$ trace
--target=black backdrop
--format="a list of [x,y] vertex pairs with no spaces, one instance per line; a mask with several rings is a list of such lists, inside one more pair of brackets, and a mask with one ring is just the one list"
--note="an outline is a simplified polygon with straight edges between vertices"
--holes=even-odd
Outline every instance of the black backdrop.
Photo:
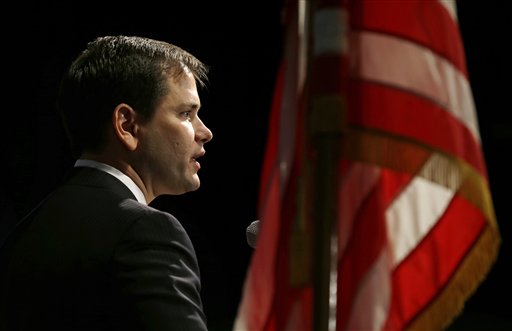
[[[192,52],[211,67],[209,89],[201,93],[203,105],[202,118],[214,133],[214,139],[206,145],[207,155],[203,158],[200,174],[202,185],[199,190],[182,196],[157,198],[152,205],[176,215],[188,230],[196,247],[202,274],[205,310],[212,330],[229,330],[236,313],[245,275],[252,251],[245,240],[245,228],[258,217],[256,209],[260,170],[266,139],[266,130],[275,76],[282,45],[281,0],[262,2],[177,2],[145,1],[140,3],[96,1],[60,4],[50,1],[29,0],[4,10],[2,42],[4,108],[2,112],[2,168],[4,176],[0,192],[2,200],[2,220],[0,230],[4,231],[9,220],[25,213],[52,188],[72,162],[61,125],[53,105],[59,77],[65,68],[90,39],[105,34],[143,35],[172,42]],[[458,1],[460,23],[479,121],[482,140],[497,217],[504,240],[498,260],[488,277],[467,304],[465,311],[451,326],[451,330],[479,330],[484,326],[491,330],[500,330],[512,324],[507,304],[498,304],[498,298],[511,298],[510,245],[510,216],[505,199],[511,181],[505,165],[512,140],[512,128],[507,93],[510,88],[510,52],[505,51],[511,17],[505,6],[506,1],[475,2]]]

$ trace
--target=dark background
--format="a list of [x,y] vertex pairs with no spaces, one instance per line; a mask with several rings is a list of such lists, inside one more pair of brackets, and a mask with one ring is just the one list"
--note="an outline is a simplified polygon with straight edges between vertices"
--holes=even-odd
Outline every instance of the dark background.
[[[2,114],[2,165],[4,177],[0,187],[2,220],[0,231],[4,231],[10,220],[24,214],[49,192],[72,162],[61,124],[53,105],[60,75],[87,42],[97,36],[108,34],[142,35],[172,42],[190,51],[211,67],[209,88],[201,93],[203,105],[200,116],[214,134],[214,139],[206,146],[207,154],[202,158],[200,175],[203,184],[199,190],[182,196],[157,198],[152,205],[176,215],[188,230],[196,247],[202,274],[204,303],[211,330],[230,330],[238,305],[245,275],[252,252],[246,241],[245,228],[258,217],[256,210],[260,170],[266,139],[266,130],[276,71],[282,46],[281,5],[283,0],[241,2],[200,2],[146,1],[138,3],[99,1],[59,4],[55,2],[30,0],[3,9],[2,38],[2,74],[4,99]],[[506,167],[512,139],[512,123],[510,119],[510,54],[508,50],[511,16],[505,1],[458,1],[459,19],[478,116],[496,214],[503,240],[498,260],[486,279],[469,300],[463,313],[451,326],[450,330],[503,330],[512,326],[511,305],[506,303],[512,296],[510,262],[510,213],[505,199],[512,183]]]

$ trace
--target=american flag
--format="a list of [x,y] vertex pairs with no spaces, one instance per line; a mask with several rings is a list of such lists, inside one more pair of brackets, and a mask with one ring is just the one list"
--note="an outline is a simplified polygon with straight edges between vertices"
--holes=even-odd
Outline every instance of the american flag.
[[439,330],[447,327],[463,308],[464,304],[486,276],[497,257],[501,239],[494,212],[473,98],[466,67],[464,49],[458,25],[455,1],[425,0],[337,0],[289,0],[284,9],[285,45],[281,64],[277,77],[261,179],[259,207],[261,226],[257,243],[247,274],[234,327],[235,331],[360,330]]

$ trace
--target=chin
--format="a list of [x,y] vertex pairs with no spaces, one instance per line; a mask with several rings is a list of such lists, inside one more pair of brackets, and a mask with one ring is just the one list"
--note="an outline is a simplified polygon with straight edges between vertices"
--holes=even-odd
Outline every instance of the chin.
[[193,176],[192,185],[194,188],[194,190],[196,190],[200,187],[201,183],[201,182],[198,175],[197,174]]
[[200,188],[200,183],[199,182],[191,188],[191,191],[194,191]]
[[195,191],[200,188],[200,183],[199,179],[195,179],[197,180],[190,181],[184,189],[184,193],[187,192]]

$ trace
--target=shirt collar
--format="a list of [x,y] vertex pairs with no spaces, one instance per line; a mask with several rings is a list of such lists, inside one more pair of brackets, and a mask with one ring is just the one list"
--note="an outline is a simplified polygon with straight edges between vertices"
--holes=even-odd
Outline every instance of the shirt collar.
[[111,166],[104,163],[99,162],[92,160],[84,159],[80,159],[75,162],[74,167],[88,167],[95,168],[108,173],[112,175],[118,179],[127,186],[134,195],[139,202],[146,205],[148,204],[142,191],[135,183],[132,179],[117,169]]

